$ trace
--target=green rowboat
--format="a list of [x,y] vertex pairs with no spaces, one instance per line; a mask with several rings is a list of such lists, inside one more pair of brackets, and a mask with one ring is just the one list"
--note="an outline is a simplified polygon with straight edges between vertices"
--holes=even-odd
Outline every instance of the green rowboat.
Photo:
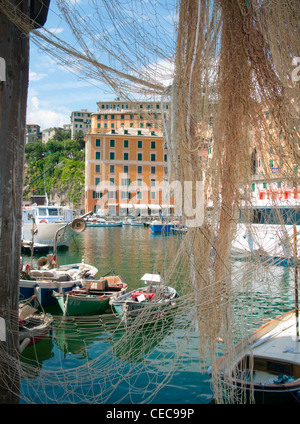
[[99,280],[87,280],[85,287],[76,289],[63,293],[55,293],[54,295],[62,311],[64,316],[93,315],[100,315],[111,309],[109,302],[112,299],[125,293],[127,289],[127,284],[124,283],[119,276],[107,276],[109,277],[104,277]]

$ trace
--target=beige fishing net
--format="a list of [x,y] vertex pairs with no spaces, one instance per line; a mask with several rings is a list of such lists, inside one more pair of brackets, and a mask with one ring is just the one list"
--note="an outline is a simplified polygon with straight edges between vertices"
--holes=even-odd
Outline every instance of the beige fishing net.
[[[188,190],[186,182],[192,182],[192,194],[188,199],[195,211],[199,207],[202,212],[188,230],[172,259],[165,277],[167,281],[182,288],[178,314],[182,317],[191,310],[196,311],[196,320],[187,321],[184,331],[188,339],[192,323],[196,326],[199,336],[199,368],[204,372],[210,365],[214,398],[216,403],[245,402],[245,396],[236,400],[233,391],[224,396],[217,364],[220,352],[226,352],[229,367],[234,361],[233,347],[235,342],[258,325],[256,286],[265,287],[260,293],[268,293],[263,306],[272,314],[274,287],[285,278],[277,271],[273,272],[269,265],[252,252],[252,261],[237,265],[232,259],[232,247],[240,225],[238,217],[243,210],[244,222],[256,241],[256,227],[251,228],[254,184],[264,184],[261,196],[268,196],[275,207],[288,192],[295,200],[299,194],[299,88],[300,72],[297,66],[300,61],[300,5],[298,0],[214,0],[195,0],[143,2],[129,1],[100,2],[89,1],[94,13],[87,15],[79,2],[56,1],[62,20],[68,24],[74,38],[72,45],[43,29],[31,32],[31,40],[61,64],[97,83],[106,83],[114,93],[124,99],[161,98],[162,102],[170,100],[170,111],[163,123],[168,146],[169,176]],[[0,12],[8,15],[27,35],[31,22],[8,1],[0,1]],[[298,232],[287,233],[283,220],[277,228],[285,233],[285,243],[292,257],[296,258],[295,241]],[[182,211],[183,222],[191,219],[183,206]],[[181,359],[179,352],[174,357],[174,364]],[[198,191],[196,182],[201,182],[202,191]],[[105,401],[110,398],[103,396],[99,401]],[[286,294],[292,289],[286,287]]]

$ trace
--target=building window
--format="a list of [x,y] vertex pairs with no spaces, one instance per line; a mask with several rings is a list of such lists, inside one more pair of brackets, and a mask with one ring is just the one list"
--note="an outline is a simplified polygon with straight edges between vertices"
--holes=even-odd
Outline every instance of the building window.
[[156,161],[156,154],[152,153],[151,152],[150,159],[152,161]]
[[[164,154],[164,161],[167,162],[167,154]],[[200,156],[201,159],[200,160],[203,158]]]
[[96,160],[100,160],[100,153],[102,152],[97,152],[96,150],[95,154],[95,158]]
[[142,148],[143,146],[143,141],[142,140],[138,140],[138,148]]
[[115,165],[110,165],[109,168],[109,172],[111,173],[115,173]]
[[125,152],[124,154],[123,152],[123,160],[129,160],[129,153]]
[[98,186],[96,185],[100,184],[100,178],[96,177],[98,178],[95,178],[95,185]]
[[124,173],[128,173],[128,165],[124,165],[123,167],[123,171]]
[[151,166],[151,174],[156,174],[156,167],[155,166]]
[[155,179],[151,179],[151,186],[155,186],[156,182],[156,180]]
[[138,174],[142,174],[143,170],[143,167],[141,166],[137,166],[137,172]]
[[142,186],[142,179],[138,178],[140,179],[137,179],[137,186]]
[[142,153],[138,153],[137,155],[137,159],[138,161],[142,161],[143,160],[143,156]]
[[110,160],[114,160],[115,158],[115,152],[110,152],[110,157],[109,155]]
[[112,119],[116,118],[115,117],[112,113],[111,118]]
[[108,199],[116,199],[116,191],[108,191]]
[[142,199],[142,193],[143,192],[139,191],[137,193],[137,198],[138,200]]
[[126,191],[122,191],[121,194],[121,198],[124,199],[130,199],[130,193]]
[[110,147],[113,148],[115,147],[115,140],[114,139],[110,139]]
[[155,141],[151,141],[151,149],[155,149],[156,147],[156,142]]
[[150,191],[150,198],[151,200],[155,200],[156,196],[156,192],[152,191],[151,193]]
[[100,165],[95,165],[95,173],[100,173]]
[[111,186],[113,186],[115,183],[115,178],[111,177],[110,176],[109,181]]
[[96,139],[95,141],[95,145],[96,147],[100,147],[101,143],[101,140],[100,139]]
[[102,197],[102,192],[100,191],[101,192],[93,191],[93,198],[94,198],[98,199]]
[[130,184],[130,179],[128,178],[122,178],[121,181],[121,185],[124,186],[129,186]]
[[128,148],[129,146],[129,140],[124,140],[123,142],[124,148]]

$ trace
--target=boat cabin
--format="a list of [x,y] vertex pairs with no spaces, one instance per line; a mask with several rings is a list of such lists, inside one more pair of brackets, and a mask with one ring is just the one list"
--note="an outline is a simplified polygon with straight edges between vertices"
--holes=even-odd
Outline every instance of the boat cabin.
[[65,208],[61,206],[57,206],[53,205],[54,206],[44,205],[32,205],[31,207],[27,207],[22,210],[22,219],[23,223],[32,223],[33,218],[35,224],[44,223],[69,222],[74,219],[74,214],[73,210]]

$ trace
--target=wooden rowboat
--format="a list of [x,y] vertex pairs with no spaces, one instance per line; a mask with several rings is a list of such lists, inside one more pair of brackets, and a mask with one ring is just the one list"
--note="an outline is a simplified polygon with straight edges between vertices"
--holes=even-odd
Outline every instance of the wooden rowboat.
[[107,276],[102,278],[99,280],[86,280],[86,286],[63,293],[54,293],[64,316],[93,315],[99,315],[104,314],[107,310],[111,310],[109,303],[110,300],[124,294],[127,289],[127,284],[123,282],[119,276]]
[[296,310],[293,310],[276,318],[270,322],[264,325],[254,332],[247,338],[237,344],[234,351],[235,355],[235,360],[232,366],[226,354],[219,359],[218,365],[218,369],[221,375],[223,385],[225,390],[235,390],[238,396],[246,396],[247,401],[252,395],[255,403],[300,402],[300,344],[299,337],[296,330],[297,324]]

